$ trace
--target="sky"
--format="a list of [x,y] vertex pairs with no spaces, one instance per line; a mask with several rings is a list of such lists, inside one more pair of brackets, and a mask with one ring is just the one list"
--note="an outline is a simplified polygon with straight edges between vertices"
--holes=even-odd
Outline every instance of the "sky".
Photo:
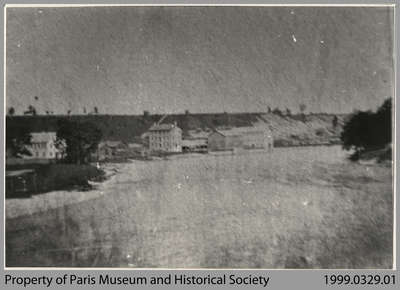
[[51,111],[55,114],[80,114],[93,112],[95,106],[101,114],[142,114],[145,110],[151,113],[183,113],[186,109],[193,113],[236,112],[264,112],[277,107],[297,112],[301,104],[306,104],[306,112],[348,113],[354,110],[375,110],[385,98],[393,96],[394,84],[393,38],[393,8],[385,7],[60,7],[53,8],[34,7],[28,8],[7,8],[6,37],[6,108],[15,107],[16,114],[21,114],[32,104],[41,115]]

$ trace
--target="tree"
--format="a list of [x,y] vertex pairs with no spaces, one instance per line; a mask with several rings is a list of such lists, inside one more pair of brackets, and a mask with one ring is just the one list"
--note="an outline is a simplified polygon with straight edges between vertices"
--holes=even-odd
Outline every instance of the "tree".
[[98,109],[96,105],[94,108],[94,114],[98,114]]
[[380,139],[380,143],[382,144],[386,144],[391,143],[392,139],[392,100],[391,98],[387,98],[382,105],[377,111],[376,114],[376,118],[377,122],[379,125],[379,133],[378,138]]
[[9,116],[13,116],[15,114],[15,110],[14,107],[10,107],[8,110],[8,114]]
[[66,154],[65,158],[64,158],[66,162],[71,163],[80,164],[88,162],[91,153],[95,151],[102,137],[102,133],[100,129],[93,123],[89,122],[81,122],[64,119],[64,120],[59,121],[58,125],[56,145],[60,151],[64,150]]
[[338,124],[338,118],[335,114],[332,120],[332,125],[334,129],[336,129]]
[[303,115],[306,109],[306,105],[303,103],[302,102],[299,106],[300,111]]
[[19,126],[17,127],[11,127],[7,121],[6,124],[6,148],[7,156],[19,158],[25,155],[30,157],[32,154],[27,148],[31,143],[31,136],[30,132],[28,128]]
[[283,116],[283,114],[281,110],[277,107],[278,108],[276,108],[271,112],[274,114],[281,116]]
[[304,123],[306,120],[306,118],[305,113],[304,113],[306,109],[306,105],[303,103],[302,102],[299,106],[299,107],[303,121]]
[[371,148],[372,147],[373,139],[374,134],[371,129],[373,125],[373,113],[370,111],[362,112],[364,111],[360,111],[354,114],[353,114],[349,121],[345,123],[341,137],[342,142],[344,150],[354,150],[353,158],[360,155],[363,152]]
[[54,146],[56,147],[59,154],[58,153],[57,159],[61,160],[65,160],[67,155],[67,146],[65,140],[61,138],[56,138],[56,140],[54,142]]
[[223,121],[226,126],[230,127],[232,122],[231,121],[230,115],[225,111],[223,113]]
[[341,136],[344,150],[354,150],[353,159],[357,159],[360,154],[366,151],[384,148],[388,144],[391,142],[391,130],[392,132],[391,120],[392,116],[391,111],[391,99],[387,99],[379,109],[375,113],[371,111],[361,111],[355,112],[345,124]]
[[37,112],[35,107],[31,105],[29,105],[28,108],[28,110],[24,112],[24,115],[33,115],[33,116],[37,115]]

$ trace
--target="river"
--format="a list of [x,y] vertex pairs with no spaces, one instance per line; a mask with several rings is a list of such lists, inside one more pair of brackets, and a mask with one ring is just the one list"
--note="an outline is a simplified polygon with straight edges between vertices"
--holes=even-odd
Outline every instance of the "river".
[[386,164],[361,164],[348,161],[346,153],[338,146],[277,148],[270,152],[250,152],[211,154],[192,154],[175,156],[165,160],[143,161],[107,165],[115,169],[116,174],[89,192],[59,191],[35,196],[29,199],[6,199],[6,266],[109,267],[146,268],[390,268],[392,264],[392,168]]

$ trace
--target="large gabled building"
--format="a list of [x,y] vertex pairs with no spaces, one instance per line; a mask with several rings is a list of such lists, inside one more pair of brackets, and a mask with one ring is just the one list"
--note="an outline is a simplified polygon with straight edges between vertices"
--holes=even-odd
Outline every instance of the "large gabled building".
[[178,127],[176,123],[172,124],[155,124],[148,130],[147,135],[149,147],[150,152],[182,152],[182,130]]
[[268,127],[264,126],[262,127],[238,127],[229,129],[221,130],[218,129],[209,135],[208,140],[208,151],[217,151],[232,150],[236,148],[249,149],[273,149],[273,140],[271,131]]

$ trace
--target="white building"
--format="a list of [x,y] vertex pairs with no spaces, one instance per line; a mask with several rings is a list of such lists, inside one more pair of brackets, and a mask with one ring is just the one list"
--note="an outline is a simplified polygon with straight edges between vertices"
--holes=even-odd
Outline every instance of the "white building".
[[178,127],[176,123],[172,124],[154,124],[149,130],[147,135],[149,144],[149,150],[152,152],[182,152],[182,130]]
[[208,147],[209,151],[232,150],[236,148],[251,149],[263,149],[272,150],[273,146],[273,139],[271,130],[266,126],[257,126],[255,127],[237,127],[223,130],[219,129],[210,134],[208,138]]
[[55,145],[56,137],[56,132],[35,132],[31,134],[31,144],[26,147],[31,152],[32,156],[27,156],[24,158],[47,159],[61,159],[61,154]]

